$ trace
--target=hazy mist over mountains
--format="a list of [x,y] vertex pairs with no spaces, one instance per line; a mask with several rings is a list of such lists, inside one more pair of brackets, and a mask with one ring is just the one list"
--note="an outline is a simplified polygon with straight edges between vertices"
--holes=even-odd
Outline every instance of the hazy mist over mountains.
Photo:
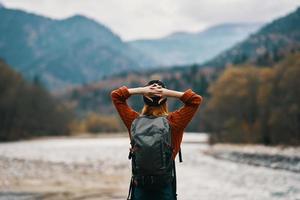
[[175,33],[163,38],[154,40],[138,40],[129,42],[131,45],[152,58],[161,65],[171,66],[174,65],[179,65],[195,63],[201,63],[208,60],[212,58],[218,54],[222,51],[230,47],[234,44],[244,39],[252,33],[259,29],[263,25],[259,23],[253,23],[249,24],[245,23],[228,23],[214,26],[203,31],[196,33],[179,32]]
[[218,25],[197,33],[178,32],[162,38],[153,40],[138,40],[125,42],[108,28],[100,23],[81,15],[77,15],[61,20],[56,20],[18,10],[1,7],[0,12],[0,57],[30,80],[37,78],[43,82],[49,89],[60,89],[69,86],[79,85],[96,81],[106,76],[124,71],[137,70],[142,70],[160,67],[171,67],[177,65],[190,65],[194,63],[205,63],[245,39],[250,35],[255,33],[263,25],[258,23],[230,23]]
[[124,70],[135,69],[139,69],[147,63],[151,65],[151,60],[126,44],[108,28],[84,16],[78,15],[62,20],[55,20],[43,17],[18,10],[0,8],[0,57],[27,77],[31,79],[37,76],[48,86],[52,88],[64,87],[68,85],[80,84],[98,80],[105,75],[107,75]]
[[251,34],[248,38],[241,42],[236,44],[229,49],[221,53],[217,56],[202,65],[206,66],[223,67],[228,64],[249,64],[261,66],[272,66],[277,62],[285,58],[288,54],[298,52],[300,49],[300,6],[296,10],[280,18],[273,20],[272,22],[268,23],[260,29],[254,34]]

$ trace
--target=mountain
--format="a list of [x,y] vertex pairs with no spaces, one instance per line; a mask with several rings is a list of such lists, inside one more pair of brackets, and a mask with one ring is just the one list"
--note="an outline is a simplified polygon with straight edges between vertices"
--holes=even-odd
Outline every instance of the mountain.
[[[282,56],[272,60],[274,66],[281,61],[292,57],[295,60],[299,59],[299,41],[300,37],[299,26],[299,9],[296,11],[286,16],[279,18],[268,24],[232,48],[224,52],[210,61],[199,65],[186,65],[181,67],[163,68],[157,68],[145,71],[129,72],[124,72],[110,76],[98,82],[69,90],[63,95],[66,95],[65,99],[70,99],[76,103],[76,107],[80,112],[91,111],[105,112],[109,113],[114,110],[109,106],[110,98],[100,98],[100,96],[109,96],[109,92],[113,89],[125,85],[132,87],[143,85],[150,79],[160,79],[166,82],[167,87],[172,89],[181,90],[192,88],[197,92],[205,96],[209,85],[215,81],[224,70],[223,66],[235,59],[239,58],[242,55],[252,55],[243,61],[234,63],[241,67],[250,64],[259,66],[259,63],[266,63],[270,62],[270,58],[265,56],[255,57],[261,51],[260,48],[265,47],[266,55],[271,55],[275,52]],[[182,33],[178,33],[174,36],[182,35]],[[138,100],[133,100],[132,105]],[[135,107],[139,110],[142,108]],[[174,108],[172,105],[170,108]]]
[[282,59],[284,59],[287,55],[291,53],[300,51],[300,7],[293,12],[283,17],[277,19],[268,24],[263,27],[256,33],[251,35],[245,40],[235,45],[231,48],[221,53],[214,58],[203,64],[203,66],[223,67],[229,64],[242,64],[247,63],[262,66],[271,66]]
[[0,7],[0,57],[24,75],[28,79],[33,79],[37,77],[45,83],[48,88],[55,89],[63,88],[69,85],[73,85],[85,83],[98,80],[102,77],[111,74],[124,70],[138,69],[146,64],[151,64],[151,60],[125,43],[115,34],[109,29],[103,25],[91,19],[80,15],[76,15],[66,19],[60,20],[55,20],[18,10],[8,9]]
[[[223,57],[224,60],[216,60],[220,57],[219,56],[206,63],[199,65],[186,65],[181,67],[165,68],[158,68],[145,71],[127,72],[123,72],[119,74],[115,74],[95,83],[71,89],[62,94],[56,95],[66,102],[72,102],[77,113],[83,114],[84,113],[95,112],[103,114],[108,114],[115,113],[110,97],[110,91],[123,85],[130,87],[135,87],[145,85],[150,79],[160,79],[164,81],[168,88],[183,91],[190,88],[203,96],[205,101],[200,110],[195,116],[189,127],[189,131],[212,131],[211,121],[218,119],[219,115],[207,115],[206,111],[208,104],[211,100],[211,86],[218,78],[224,72],[224,68],[219,66],[225,66],[227,60]],[[254,102],[256,107],[261,103],[264,108],[262,112],[256,113],[258,115],[269,115],[264,109],[270,109],[269,99],[276,107],[274,114],[274,123],[280,126],[287,121],[281,119],[282,116],[286,117],[286,113],[293,113],[288,116],[297,117],[297,112],[289,106],[296,106],[294,98],[298,91],[298,87],[297,66],[299,66],[300,51],[292,47],[296,44],[299,39],[299,22],[297,13],[300,9],[284,17],[277,19],[263,27],[254,34],[247,38],[231,49],[221,54],[229,53],[242,44],[248,44],[249,39],[258,38],[254,46],[249,46],[245,49],[241,48],[237,54],[228,54],[228,60],[236,58],[240,54],[244,54],[248,52],[257,52],[257,47],[263,46],[272,47],[276,44],[283,56],[278,59],[274,59],[274,64],[269,68],[265,68],[261,71],[264,78],[260,79],[255,85],[247,84],[248,81],[256,81],[251,74],[249,80],[242,77],[237,77],[241,85],[231,84],[228,85],[228,91],[235,91],[234,88],[242,88],[250,86],[250,91],[259,92],[259,99],[260,103]],[[130,98],[128,102],[135,110],[140,111],[143,105],[139,95]],[[247,64],[252,62],[251,69],[256,66],[255,58],[250,57],[236,66],[240,70],[247,69]],[[260,37],[264,38],[268,35],[275,37],[286,38],[286,40],[295,42],[293,44],[285,42],[277,43],[272,40],[261,40]],[[168,101],[168,108],[172,111],[179,107],[178,101],[171,98]],[[273,86],[280,88],[274,90],[274,98],[269,98],[270,92]],[[269,57],[261,57],[259,62],[269,62]],[[269,55],[274,52],[273,48],[265,48]],[[236,97],[243,99],[248,90],[242,91],[242,97]],[[257,90],[258,83],[265,84],[261,89]],[[278,115],[278,107],[281,111],[284,115]],[[217,101],[222,103],[222,97]],[[183,33],[176,33],[176,37]],[[287,124],[281,126],[286,129]],[[214,123],[218,128],[220,124]],[[233,77],[226,77],[229,80]],[[264,107],[265,102],[268,106]]]
[[161,65],[179,65],[197,63],[202,63],[207,60],[212,58],[221,52],[246,38],[250,34],[256,31],[262,25],[258,23],[247,24],[245,23],[228,23],[215,26],[203,31],[197,33],[193,33],[181,32],[174,33],[166,37],[160,39],[150,40],[138,40],[129,42],[129,44],[147,55],[151,56],[155,61]]
[[[102,88],[102,90],[106,88],[112,88],[120,86],[120,85],[130,83],[131,86],[141,85],[151,78],[157,77],[170,82],[186,82],[186,84],[182,83],[184,86],[178,88],[189,88],[193,82],[193,88],[198,86],[194,82],[199,81],[201,75],[208,77],[208,81],[212,82],[216,79],[218,74],[223,70],[221,67],[229,63],[245,65],[249,63],[257,66],[261,62],[266,63],[270,61],[268,57],[264,56],[258,57],[260,58],[250,56],[242,62],[234,62],[231,60],[236,60],[242,55],[256,55],[260,53],[262,47],[269,47],[265,49],[266,55],[274,53],[274,45],[278,55],[280,52],[283,60],[288,55],[292,55],[296,52],[300,52],[299,46],[300,34],[300,24],[298,23],[300,19],[299,15],[300,9],[299,7],[296,11],[291,13],[286,16],[276,19],[262,27],[256,33],[252,33],[249,37],[228,50],[225,51],[208,62],[202,64],[192,65],[187,65],[169,68],[155,68],[146,71],[124,72],[110,76],[98,82],[86,86],[88,92],[93,91],[93,88]],[[278,58],[271,61],[277,64],[281,59]],[[186,33],[175,33],[175,38]],[[179,83],[172,84],[176,89]],[[275,41],[274,38],[280,38]],[[83,88],[79,90],[85,91]]]

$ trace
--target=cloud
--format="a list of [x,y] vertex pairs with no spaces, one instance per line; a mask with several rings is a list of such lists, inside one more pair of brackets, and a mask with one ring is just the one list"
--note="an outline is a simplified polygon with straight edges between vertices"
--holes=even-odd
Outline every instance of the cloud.
[[180,15],[184,15],[192,20],[197,21],[205,21],[210,24],[225,22],[236,22],[243,21],[254,22],[269,21],[273,19],[289,12],[293,9],[300,5],[300,1],[294,0],[266,0],[262,1],[252,0],[222,0],[214,1],[204,0],[200,1],[186,0],[179,8]]
[[161,37],[176,31],[198,31],[210,26],[226,22],[267,22],[273,19],[288,13],[300,5],[300,0],[212,0],[203,0],[199,1],[191,0],[162,0],[158,1],[148,0],[1,0],[6,7],[18,8],[55,18],[64,18],[76,14],[82,14],[91,17],[109,27],[116,33],[126,40],[141,38],[154,38]]

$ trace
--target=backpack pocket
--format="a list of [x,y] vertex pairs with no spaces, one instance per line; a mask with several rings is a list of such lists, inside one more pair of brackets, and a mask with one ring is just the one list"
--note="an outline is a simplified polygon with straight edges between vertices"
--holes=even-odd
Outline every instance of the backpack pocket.
[[165,170],[163,171],[168,171],[172,163],[172,155],[173,151],[171,145],[169,144],[165,141],[161,142],[161,169]]

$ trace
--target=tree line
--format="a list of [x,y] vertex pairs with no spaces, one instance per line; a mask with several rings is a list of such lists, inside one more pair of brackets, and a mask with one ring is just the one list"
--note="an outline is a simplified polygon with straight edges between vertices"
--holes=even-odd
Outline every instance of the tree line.
[[29,138],[34,136],[70,134],[70,130],[69,125],[73,118],[72,110],[52,97],[41,85],[37,80],[30,83],[24,80],[21,75],[10,68],[4,61],[0,60],[0,141],[4,141],[15,140],[25,138]]
[[238,66],[227,68],[214,83],[210,86],[208,91],[211,97],[208,102],[203,115],[204,121],[207,131],[211,132],[211,142],[249,143],[278,144],[300,145],[300,53],[289,56],[272,68],[267,68],[251,66]]
[[[170,89],[183,90],[190,88],[203,96],[204,100],[199,110],[188,127],[186,131],[204,131],[212,134],[209,141],[213,142],[280,144],[287,144],[298,145],[300,141],[300,57],[300,53],[293,53],[279,63],[272,67],[259,67],[252,65],[241,65],[229,67],[223,70],[218,70],[207,73],[195,65],[187,70],[172,75],[162,72],[160,77]],[[110,97],[111,88],[106,87],[91,89],[82,88],[78,90],[73,90],[63,103],[51,95],[39,84],[37,80],[30,83],[24,80],[20,74],[14,71],[2,61],[0,61],[0,140],[2,141],[46,135],[56,135],[89,132],[94,133],[127,131],[114,110]],[[151,79],[151,74],[137,75],[130,74],[130,79],[125,77],[123,83],[129,87],[141,86],[147,80]],[[138,112],[142,107],[142,100],[140,96],[132,96],[128,103]],[[168,102],[170,111],[177,109],[183,104],[171,98]]]

